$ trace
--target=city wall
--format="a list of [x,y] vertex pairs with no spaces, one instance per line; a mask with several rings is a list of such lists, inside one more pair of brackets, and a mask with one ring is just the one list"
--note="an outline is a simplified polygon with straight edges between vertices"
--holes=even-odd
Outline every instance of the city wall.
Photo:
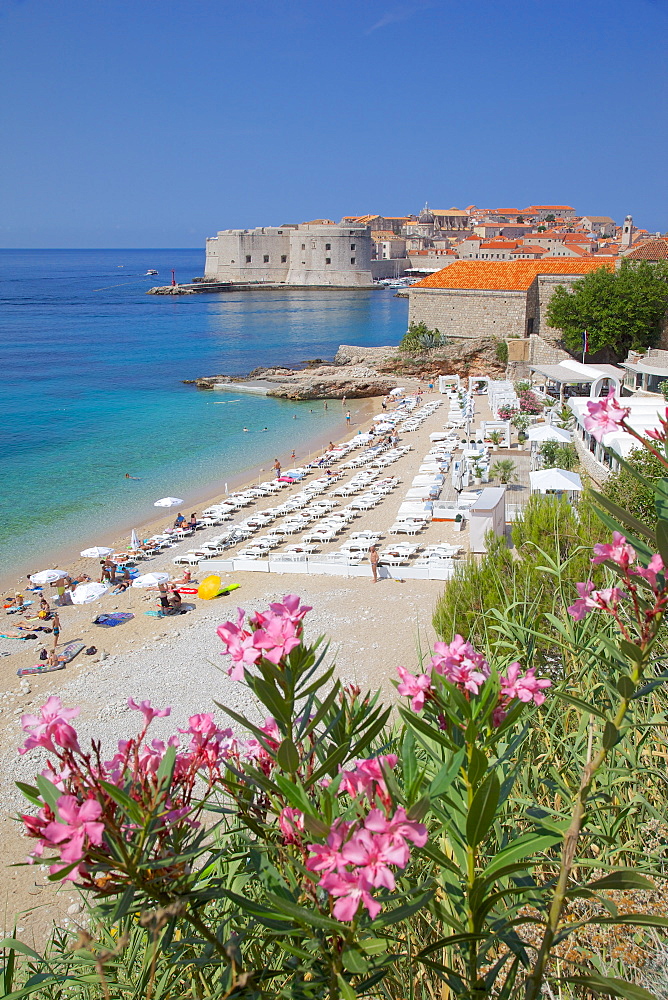
[[514,336],[524,336],[526,328],[527,305],[526,292],[424,288],[411,288],[409,295],[409,322],[424,322],[430,330],[436,328],[447,337],[468,339],[486,336],[504,339]]

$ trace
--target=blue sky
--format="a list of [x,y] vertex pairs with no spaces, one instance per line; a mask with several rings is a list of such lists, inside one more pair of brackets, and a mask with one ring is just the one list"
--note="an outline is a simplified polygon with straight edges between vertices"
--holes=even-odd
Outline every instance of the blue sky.
[[147,247],[198,246],[218,229],[293,222],[367,212],[396,215],[419,211],[426,199],[435,208],[465,205],[523,207],[531,203],[566,203],[583,212],[633,218],[651,231],[668,229],[666,190],[668,1],[659,0],[293,0],[0,0],[0,119],[2,131],[0,245],[6,247]]

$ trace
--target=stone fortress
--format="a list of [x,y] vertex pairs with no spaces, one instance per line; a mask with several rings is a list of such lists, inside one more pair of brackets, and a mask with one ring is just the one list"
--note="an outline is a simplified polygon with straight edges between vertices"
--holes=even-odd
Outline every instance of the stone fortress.
[[249,285],[255,284],[306,287],[370,288],[373,284],[371,269],[372,241],[368,226],[354,224],[338,225],[328,220],[318,220],[298,225],[222,230],[206,241],[205,281]]

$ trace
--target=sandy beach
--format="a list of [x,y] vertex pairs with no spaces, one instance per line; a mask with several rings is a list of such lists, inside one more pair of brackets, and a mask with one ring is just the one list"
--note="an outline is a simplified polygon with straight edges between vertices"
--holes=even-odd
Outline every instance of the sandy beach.
[[[235,615],[237,605],[254,611],[292,591],[314,608],[305,621],[307,636],[328,635],[339,678],[368,689],[382,688],[387,698],[394,698],[393,678],[398,664],[414,669],[420,651],[428,650],[436,638],[431,623],[434,606],[444,584],[437,581],[384,579],[374,586],[370,578],[313,577],[237,572],[227,578],[241,586],[229,596],[206,602],[193,598],[193,609],[186,615],[156,619],[145,614],[156,605],[156,594],[132,588],[118,596],[107,595],[92,605],[64,607],[60,612],[63,642],[78,640],[99,649],[96,656],[80,655],[62,671],[32,676],[21,686],[15,670],[36,662],[39,647],[53,645],[52,637],[26,642],[0,638],[0,669],[0,798],[3,804],[0,831],[3,837],[5,865],[0,874],[0,901],[5,932],[12,932],[15,912],[23,941],[40,943],[54,918],[62,923],[76,920],[77,893],[70,885],[62,889],[49,884],[41,867],[5,867],[23,861],[29,847],[11,816],[24,806],[14,781],[29,781],[42,767],[38,752],[19,757],[16,750],[21,741],[20,715],[36,710],[52,694],[58,695],[66,705],[81,705],[78,728],[84,743],[93,735],[107,749],[136,729],[138,716],[127,708],[127,698],[148,699],[157,706],[172,705],[172,718],[157,721],[155,736],[172,733],[193,713],[212,710],[214,699],[254,718],[259,717],[244,685],[229,680],[215,626]],[[375,508],[360,514],[345,533],[323,550],[335,550],[351,532],[373,528],[383,533],[382,545],[419,464],[430,447],[429,433],[443,428],[448,412],[444,405],[414,432],[400,437],[412,449],[382,474],[400,477],[400,485]],[[168,569],[174,576],[182,568],[173,565],[173,558],[222,531],[211,527],[141,564],[141,573]],[[466,545],[466,534],[456,533],[450,523],[434,523],[416,539],[421,545],[444,541]],[[371,416],[381,410],[380,400],[356,402],[357,421],[342,437],[369,427]],[[99,612],[130,611],[135,618],[113,629],[101,629],[91,623]],[[235,521],[278,502],[269,496],[235,515]],[[78,559],[66,568],[95,576],[97,562]],[[146,528],[162,527],[176,515],[171,511]],[[281,491],[281,501],[300,488],[296,485]],[[123,550],[128,538],[124,538],[113,547]],[[424,403],[439,394],[424,393]],[[12,617],[2,619],[11,627]]]

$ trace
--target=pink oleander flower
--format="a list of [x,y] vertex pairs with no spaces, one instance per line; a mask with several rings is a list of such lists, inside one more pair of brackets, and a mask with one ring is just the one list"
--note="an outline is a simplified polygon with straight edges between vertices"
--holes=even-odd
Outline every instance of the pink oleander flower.
[[657,591],[657,573],[663,573],[665,569],[663,561],[659,554],[656,554],[651,557],[647,567],[643,567],[638,564],[633,571],[634,574],[643,578],[649,582],[653,590]]
[[584,619],[592,610],[606,610],[614,612],[618,604],[626,595],[620,589],[613,587],[596,591],[591,580],[585,583],[577,582],[576,587],[580,596],[573,604],[567,608],[568,613],[577,621]]
[[357,871],[339,873],[331,872],[323,876],[319,885],[337,899],[333,908],[333,914],[339,921],[353,921],[361,903],[366,908],[373,920],[381,910],[381,904],[371,896],[370,891],[374,886],[362,871],[358,869]]
[[57,807],[60,822],[52,821],[43,828],[42,837],[45,842],[59,847],[61,863],[52,865],[49,871],[54,874],[71,864],[77,863],[77,867],[64,878],[74,881],[79,875],[79,863],[83,860],[87,844],[101,846],[104,832],[104,823],[98,821],[102,813],[102,807],[95,799],[88,799],[81,805],[73,795],[65,795],[58,798]]
[[285,843],[289,844],[293,843],[297,844],[301,843],[302,837],[301,835],[304,830],[304,814],[298,809],[290,807],[285,807],[281,812],[278,819],[279,827],[283,836]]
[[51,751],[55,751],[54,743],[63,748],[80,752],[76,730],[68,723],[79,715],[81,708],[63,708],[60,698],[51,695],[40,709],[40,715],[29,714],[21,716],[21,724],[24,731],[30,734],[18,753],[23,754],[35,747],[42,747]]
[[290,619],[277,617],[269,618],[265,616],[262,628],[257,629],[253,634],[252,642],[254,647],[259,651],[263,657],[276,665],[295,648],[300,645],[300,640],[296,633],[295,626]]
[[375,808],[370,810],[364,822],[365,828],[375,833],[388,835],[397,844],[402,843],[407,839],[411,841],[417,846],[421,847],[426,844],[428,837],[427,828],[421,823],[409,820],[403,807],[398,807],[391,818],[387,818],[382,810]]
[[430,696],[432,691],[431,679],[428,674],[414,675],[409,672],[402,666],[398,666],[397,671],[400,678],[400,682],[397,687],[397,692],[401,695],[411,698],[411,709],[415,712],[419,712],[423,709],[426,697]]
[[362,868],[365,876],[374,887],[384,886],[391,891],[395,889],[395,878],[388,865],[392,864],[404,869],[410,859],[410,852],[404,840],[396,844],[391,837],[385,834],[375,834],[367,829],[360,829],[343,846],[341,854],[346,863]]
[[225,652],[231,656],[233,664],[228,671],[228,675],[235,681],[243,680],[244,676],[245,664],[252,665],[260,658],[261,652],[253,643],[253,633],[243,628],[243,623],[245,612],[239,608],[237,622],[228,621],[218,626],[217,633],[226,648]]
[[590,596],[594,591],[594,585],[592,581],[589,581],[576,583],[576,588],[580,597],[571,605],[567,609],[568,613],[577,621],[584,619],[591,611],[597,608],[595,601]]
[[148,726],[154,718],[161,718],[170,716],[171,712],[171,706],[161,710],[153,708],[147,699],[138,704],[131,698],[128,698],[128,704],[129,708],[142,712],[144,716],[146,726]]
[[615,396],[615,388],[611,386],[608,396],[596,401],[587,402],[588,415],[584,420],[584,427],[599,443],[606,433],[619,429],[630,412],[630,408],[620,406]]
[[395,754],[389,754],[356,762],[354,769],[341,772],[343,776],[339,788],[339,793],[346,792],[354,797],[365,794],[372,800],[377,791],[384,799],[388,797],[387,789],[382,768],[384,766],[395,769],[398,759]]
[[635,562],[636,556],[635,551],[631,545],[627,543],[625,536],[615,530],[613,533],[613,542],[610,544],[596,543],[593,548],[595,554],[590,561],[594,564],[599,564],[606,561],[612,561],[625,571],[631,564]]
[[266,612],[255,612],[251,620],[255,624],[260,628],[264,628],[264,621],[272,617],[282,618],[290,621],[295,626],[299,625],[305,616],[312,608],[308,606],[300,606],[300,598],[296,595],[285,595],[282,602],[278,602],[270,603],[269,607],[271,615]]
[[434,646],[435,655],[431,660],[431,666],[435,672],[442,675],[451,683],[472,694],[477,695],[481,687],[490,675],[489,665],[483,656],[475,651],[472,645],[461,636],[457,634],[451,643],[436,642]]
[[337,820],[331,828],[325,844],[308,844],[307,846],[312,855],[306,862],[306,867],[309,871],[322,872],[341,872],[345,871],[346,862],[342,855],[341,848],[350,830],[351,824],[342,820]]
[[546,700],[542,690],[551,687],[552,683],[550,679],[536,679],[535,674],[535,668],[531,668],[524,675],[520,675],[521,665],[517,662],[513,662],[508,668],[507,675],[500,678],[501,688],[501,696],[510,699],[517,699],[525,703],[533,701],[538,707]]

